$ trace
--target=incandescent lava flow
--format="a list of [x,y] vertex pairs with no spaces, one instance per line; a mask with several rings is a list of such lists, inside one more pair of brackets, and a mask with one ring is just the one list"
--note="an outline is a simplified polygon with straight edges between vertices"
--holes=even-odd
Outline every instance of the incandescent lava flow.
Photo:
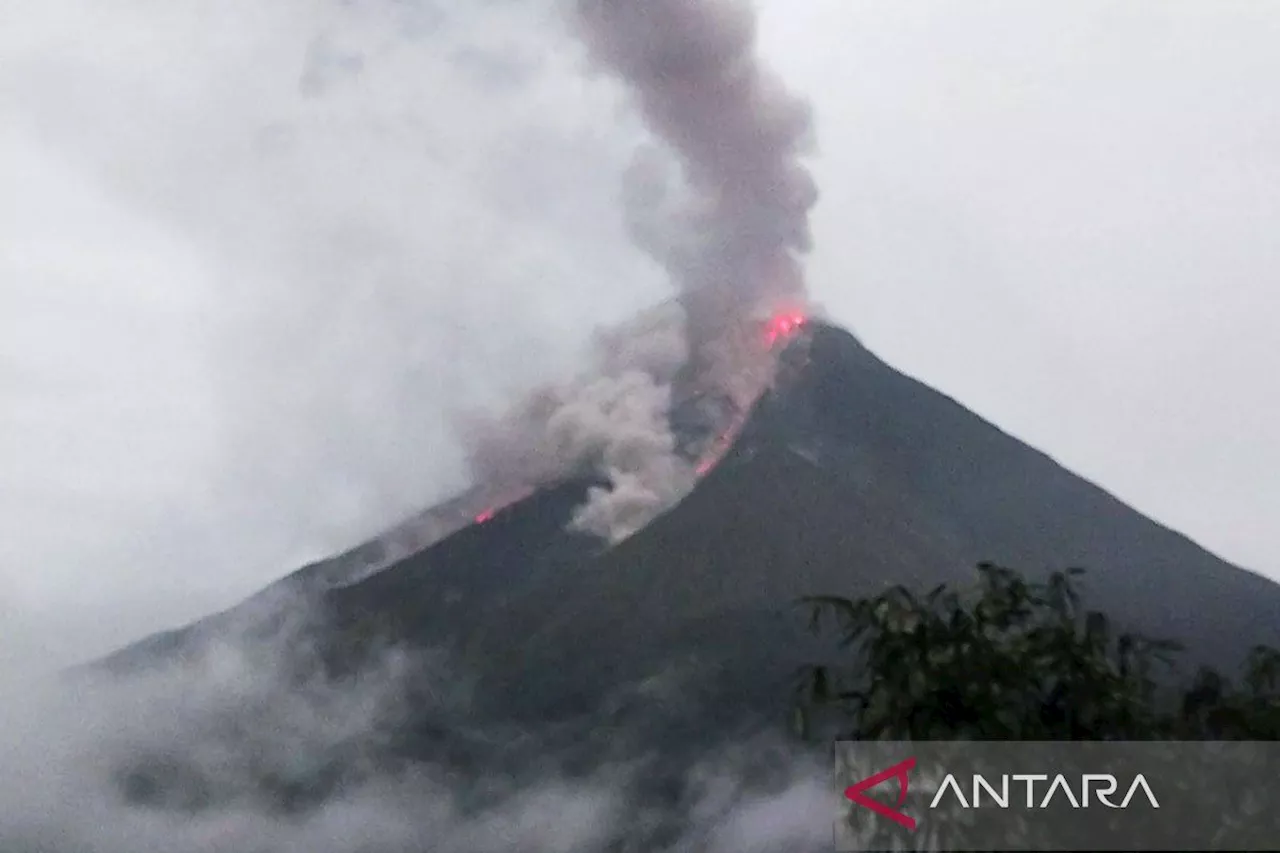
[[[808,321],[807,315],[802,311],[790,309],[776,312],[761,324],[760,334],[765,348],[771,358],[765,386],[772,384],[777,368],[776,358],[782,346],[794,340],[804,329]],[[751,410],[750,405],[734,407],[732,416],[718,431],[706,450],[699,455],[695,464],[695,472],[700,477],[705,475],[715,466],[734,443],[746,422]],[[764,387],[754,389],[753,397],[762,392]]]

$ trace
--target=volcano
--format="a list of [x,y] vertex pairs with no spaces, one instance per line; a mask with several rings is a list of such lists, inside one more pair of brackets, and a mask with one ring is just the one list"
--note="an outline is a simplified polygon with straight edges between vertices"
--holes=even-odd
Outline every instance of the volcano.
[[376,647],[446,649],[475,679],[475,718],[546,722],[599,714],[632,687],[632,701],[651,706],[674,700],[654,691],[665,675],[680,680],[679,701],[697,709],[690,732],[751,720],[785,720],[794,668],[824,651],[805,631],[794,601],[805,594],[865,596],[899,583],[923,591],[941,582],[969,582],[976,562],[990,560],[1036,576],[1069,566],[1086,567],[1085,596],[1124,628],[1181,640],[1193,659],[1229,669],[1254,643],[1280,644],[1280,585],[1219,559],[1187,538],[1155,522],[939,393],[889,367],[844,329],[799,319],[785,328],[774,380],[728,434],[724,414],[715,427],[729,437],[716,452],[706,450],[706,425],[688,432],[703,439],[704,472],[687,498],[614,547],[569,529],[569,519],[595,481],[589,473],[527,493],[496,495],[479,488],[407,522],[373,543],[296,571],[240,607],[122,650],[104,661],[112,669],[133,669],[197,652],[209,638],[241,630],[269,643],[289,612],[309,607],[318,614],[311,637],[335,667],[352,666]]

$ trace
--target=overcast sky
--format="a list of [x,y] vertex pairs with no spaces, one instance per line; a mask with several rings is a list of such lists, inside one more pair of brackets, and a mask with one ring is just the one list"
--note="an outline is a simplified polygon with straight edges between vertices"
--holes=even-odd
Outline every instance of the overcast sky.
[[[69,660],[229,604],[299,563],[345,546],[458,487],[466,477],[452,429],[456,414],[569,370],[594,324],[618,320],[670,293],[666,282],[625,240],[618,201],[620,175],[643,136],[616,86],[587,76],[547,2],[438,3],[316,0],[0,0],[0,362],[0,657],[0,668]],[[1272,232],[1280,217],[1280,7],[1258,2],[956,3],[763,0],[761,48],[784,79],[815,104],[819,150],[811,162],[821,191],[808,276],[815,298],[882,356],[1224,557],[1280,578],[1273,519],[1280,507],[1279,244]]]

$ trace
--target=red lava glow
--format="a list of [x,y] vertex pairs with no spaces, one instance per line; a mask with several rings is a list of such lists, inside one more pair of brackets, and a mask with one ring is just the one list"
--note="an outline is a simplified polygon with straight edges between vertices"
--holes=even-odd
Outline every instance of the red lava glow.
[[779,341],[788,338],[807,322],[804,313],[792,311],[779,313],[770,318],[765,325],[765,336],[766,344],[771,348]]
[[475,516],[475,521],[477,524],[486,522],[492,518],[494,514],[494,509],[488,509]]

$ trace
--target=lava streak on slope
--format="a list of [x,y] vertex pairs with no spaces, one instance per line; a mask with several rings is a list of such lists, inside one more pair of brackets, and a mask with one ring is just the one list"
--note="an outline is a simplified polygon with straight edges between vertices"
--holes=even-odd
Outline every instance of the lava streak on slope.
[[[779,311],[762,323],[762,335],[765,346],[771,352],[778,350],[779,346],[788,343],[804,328],[808,319],[803,312],[796,310]],[[731,420],[717,436],[695,465],[695,471],[700,476],[705,475],[716,465],[733,444],[744,426],[751,410],[749,406],[738,410]],[[776,363],[772,372],[776,373]],[[773,376],[767,384],[772,384]]]
[[[478,485],[460,496],[403,522],[380,536],[377,553],[341,561],[347,565],[342,582],[349,583],[380,570],[395,560],[423,550],[464,527],[490,522],[504,509],[530,496],[538,488],[533,486],[488,483]],[[771,363],[764,376],[758,377],[759,387],[755,387],[748,396],[753,400],[774,382],[780,351],[807,327],[809,320],[804,312],[794,307],[788,307],[759,322],[746,336],[747,348]],[[693,465],[698,477],[705,475],[720,461],[736,440],[751,411],[750,404],[730,403],[731,413],[721,419],[708,446],[694,456]],[[691,391],[694,396],[709,392],[703,389]]]

